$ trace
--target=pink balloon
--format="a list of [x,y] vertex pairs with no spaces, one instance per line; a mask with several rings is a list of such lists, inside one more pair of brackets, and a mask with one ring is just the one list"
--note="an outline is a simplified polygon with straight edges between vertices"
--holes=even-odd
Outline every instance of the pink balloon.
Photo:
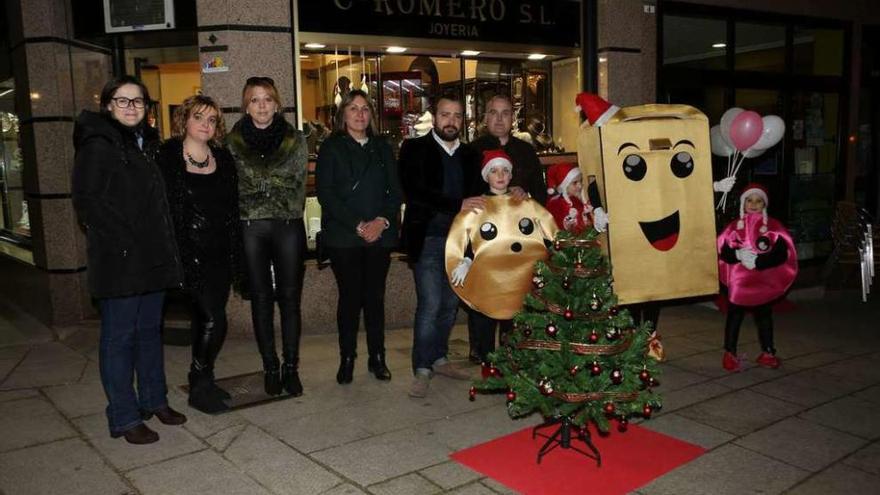
[[737,115],[731,124],[730,131],[730,139],[732,144],[741,152],[747,150],[759,140],[763,131],[763,121],[760,115],[753,111],[744,111]]

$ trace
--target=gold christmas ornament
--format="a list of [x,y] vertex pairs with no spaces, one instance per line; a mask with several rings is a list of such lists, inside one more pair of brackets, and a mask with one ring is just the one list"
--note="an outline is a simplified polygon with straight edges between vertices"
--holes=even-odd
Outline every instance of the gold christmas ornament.
[[[538,203],[532,200],[516,201],[508,195],[498,196],[485,196],[486,208],[478,211],[470,210],[459,213],[453,222],[446,242],[445,259],[446,270],[455,293],[470,307],[492,318],[506,320],[512,318],[522,307],[525,295],[531,290],[536,260],[547,260],[549,254],[547,248],[553,241],[558,229],[552,215]],[[465,276],[461,277],[461,266],[469,253],[473,253],[470,266],[464,270]]]

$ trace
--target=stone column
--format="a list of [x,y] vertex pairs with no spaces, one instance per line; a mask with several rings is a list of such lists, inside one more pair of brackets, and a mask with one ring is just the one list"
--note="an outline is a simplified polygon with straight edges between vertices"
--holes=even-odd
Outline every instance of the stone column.
[[20,144],[24,161],[23,182],[29,209],[35,269],[17,269],[14,273],[24,279],[5,288],[7,298],[28,310],[47,324],[58,326],[77,322],[92,311],[85,278],[86,262],[84,237],[77,224],[71,200],[71,176],[74,152],[72,139],[75,116],[83,109],[97,109],[100,90],[110,75],[109,50],[73,40],[70,5],[67,0],[9,0],[6,5],[10,28],[10,39],[16,88],[16,110],[20,119],[21,137]]
[[[198,41],[202,68],[202,93],[214,98],[223,109],[228,129],[241,116],[241,90],[247,78],[253,76],[268,76],[274,80],[282,98],[285,116],[290,122],[295,122],[295,62],[294,58],[295,34],[292,29],[292,8],[295,3],[291,0],[254,0],[246,2],[231,0],[197,0]],[[206,73],[204,67],[213,60],[222,60],[228,71]]]
[[656,99],[656,43],[658,18],[656,12],[656,0],[599,0],[598,17],[599,91],[601,95],[614,104],[622,107],[637,104],[654,103]]

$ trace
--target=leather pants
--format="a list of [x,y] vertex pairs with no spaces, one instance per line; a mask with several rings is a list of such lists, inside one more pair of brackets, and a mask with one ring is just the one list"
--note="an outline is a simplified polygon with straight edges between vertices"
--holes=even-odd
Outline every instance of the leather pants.
[[252,320],[254,332],[265,371],[277,370],[279,365],[274,336],[274,302],[278,302],[280,312],[282,343],[282,355],[285,363],[296,366],[298,362],[301,327],[301,297],[304,273],[304,258],[306,247],[304,224],[302,219],[287,220],[266,219],[243,221],[243,237],[246,268],[250,285]]
[[226,304],[229,296],[231,282],[228,266],[206,267],[204,281],[200,287],[190,291],[191,303],[192,359],[191,371],[207,374],[213,381],[213,373],[214,363],[223,345],[227,332]]

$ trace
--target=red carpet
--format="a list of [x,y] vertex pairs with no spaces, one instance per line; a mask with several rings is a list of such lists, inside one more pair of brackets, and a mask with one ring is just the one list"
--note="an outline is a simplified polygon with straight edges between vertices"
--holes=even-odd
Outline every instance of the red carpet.
[[[495,480],[520,493],[561,495],[568,494],[627,494],[671,470],[700,456],[706,449],[631,424],[626,433],[620,433],[615,430],[605,438],[593,433],[593,441],[602,456],[602,466],[598,467],[595,461],[569,449],[558,447],[544,456],[540,464],[536,464],[537,453],[546,440],[540,436],[533,440],[530,428],[454,453],[451,457],[458,462]],[[572,445],[589,452],[582,441],[572,439]],[[540,431],[550,434],[553,430],[548,428]]]

